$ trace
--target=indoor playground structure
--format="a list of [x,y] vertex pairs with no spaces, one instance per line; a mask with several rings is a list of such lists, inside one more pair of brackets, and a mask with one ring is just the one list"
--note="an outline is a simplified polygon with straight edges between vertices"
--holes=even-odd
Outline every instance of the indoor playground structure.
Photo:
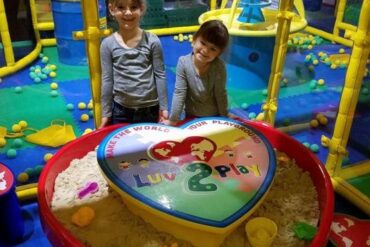
[[[177,58],[191,52],[192,35],[203,22],[214,19],[222,20],[230,32],[230,45],[221,57],[227,64],[227,87],[230,112],[237,116],[237,120],[213,118],[194,120],[178,128],[154,124],[111,126],[97,131],[101,118],[100,91],[101,87],[100,42],[117,28],[106,10],[106,1],[82,0],[78,1],[58,0],[18,0],[15,8],[6,1],[0,0],[0,197],[1,225],[0,246],[8,242],[13,246],[85,246],[58,221],[50,208],[57,175],[68,168],[73,159],[81,158],[98,145],[97,156],[101,170],[111,187],[120,194],[127,207],[158,229],[190,242],[196,246],[218,246],[259,207],[268,194],[275,174],[274,148],[285,153],[310,175],[318,195],[319,223],[309,245],[319,247],[331,242],[336,246],[366,246],[370,244],[369,226],[370,204],[370,72],[370,2],[353,0],[320,1],[308,0],[226,0],[209,2],[180,0],[147,0],[148,8],[142,23],[143,28],[158,35],[162,43],[170,103],[175,82]],[[250,197],[245,196],[228,176],[232,171],[237,179],[242,173],[241,166],[220,166],[221,159],[218,153],[238,149],[238,145],[261,155],[260,170],[246,171],[257,176],[237,180],[244,188],[253,183],[256,194]],[[204,169],[220,178],[201,185],[206,199],[198,201],[195,186],[197,181],[189,179],[187,192],[182,194],[181,188],[174,176],[185,181],[195,169]],[[153,187],[125,168],[138,160],[149,162],[134,169],[139,174],[147,174],[148,164],[160,170],[175,192],[162,184]],[[333,190],[360,210],[361,218],[339,212],[334,207]],[[15,18],[29,20],[29,41],[18,41],[20,25]],[[173,164],[165,158],[169,150],[185,164],[182,169],[171,169]],[[313,25],[320,17],[324,23],[332,22],[332,31],[324,30],[318,25]],[[88,183],[81,193],[93,194],[98,184]],[[248,167],[257,161],[239,157],[236,161]],[[195,161],[194,150],[182,151],[195,145],[202,146]],[[317,15],[327,9],[332,10],[333,18],[326,22],[327,14]],[[211,202],[215,205],[213,210],[198,208]],[[242,141],[254,136],[255,144]],[[217,201],[228,202],[227,206],[216,206]],[[127,152],[136,148],[147,152]],[[155,184],[159,181],[152,178],[149,183]],[[117,167],[124,166],[125,175]],[[234,201],[233,195],[240,196]]]

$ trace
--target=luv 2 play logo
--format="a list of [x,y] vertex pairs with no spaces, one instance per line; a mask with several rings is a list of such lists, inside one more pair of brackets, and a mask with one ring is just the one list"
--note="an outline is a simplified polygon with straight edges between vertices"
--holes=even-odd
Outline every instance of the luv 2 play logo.
[[[202,224],[206,222],[220,226],[230,224],[243,215],[257,204],[271,184],[275,171],[275,158],[273,149],[263,136],[250,127],[240,122],[224,118],[202,118],[188,123],[180,128],[150,123],[128,125],[119,129],[107,136],[99,146],[98,153],[98,162],[105,176],[118,188],[127,195],[153,208],[194,221]],[[211,211],[207,205],[212,205]]]

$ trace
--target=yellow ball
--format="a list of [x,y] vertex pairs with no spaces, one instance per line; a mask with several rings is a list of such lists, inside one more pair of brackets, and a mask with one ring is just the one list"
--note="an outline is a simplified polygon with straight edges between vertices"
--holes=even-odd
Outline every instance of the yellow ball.
[[81,110],[86,109],[86,104],[84,102],[80,102],[79,104],[78,102],[78,108],[81,109]]
[[17,176],[17,181],[21,183],[24,183],[28,181],[29,179],[29,175],[27,173],[23,172],[21,173]]
[[88,109],[93,109],[93,103],[91,102],[89,102],[87,106]]
[[318,113],[316,116],[316,118],[317,120],[323,117],[324,117],[326,116],[322,113]]
[[21,127],[19,124],[13,124],[12,127],[12,131],[15,132],[20,132],[22,128]]
[[54,90],[58,88],[58,84],[56,82],[52,82],[50,85],[50,88]]
[[341,54],[345,53],[345,51],[342,47],[341,49],[340,47],[339,52]]
[[310,121],[310,126],[314,128],[318,127],[319,123],[318,120],[314,119]]
[[56,72],[52,71],[49,73],[49,76],[53,78],[56,77]]
[[54,71],[55,70],[57,69],[57,66],[53,64],[52,63],[49,67],[50,69]]
[[178,40],[179,38],[176,34],[173,38],[174,40]]
[[51,153],[46,153],[43,158],[45,162],[47,162],[52,158],[53,154]]
[[26,121],[22,120],[20,121],[19,121],[18,125],[23,129],[27,127],[28,125],[28,123]]
[[6,139],[2,137],[0,137],[0,147],[4,147],[6,144]]
[[81,121],[85,122],[89,120],[89,115],[87,114],[82,114],[80,118]]
[[335,64],[331,64],[330,68],[332,69],[336,69],[337,67],[337,65]]
[[327,125],[328,124],[328,120],[324,115],[322,118],[321,116],[318,120],[321,125]]
[[308,45],[307,48],[308,49],[310,50],[314,47],[312,45]]
[[90,133],[93,131],[91,128],[88,128],[84,130],[83,135]]
[[318,85],[324,85],[325,84],[325,80],[324,79],[320,79],[317,81]]

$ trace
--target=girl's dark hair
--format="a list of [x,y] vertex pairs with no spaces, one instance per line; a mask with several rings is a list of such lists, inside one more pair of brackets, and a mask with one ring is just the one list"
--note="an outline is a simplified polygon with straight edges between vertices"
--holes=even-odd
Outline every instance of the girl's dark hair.
[[[145,13],[147,7],[147,3],[146,0],[133,0],[133,3],[138,4],[136,5],[142,6],[144,7],[144,11],[143,12]],[[121,1],[119,0],[108,0],[109,2],[110,3],[114,5],[115,5],[119,2]]]
[[223,51],[227,46],[228,44],[229,39],[229,35],[228,30],[221,20],[212,20],[205,22],[200,26],[200,27],[193,37],[193,41],[200,37],[213,44]]

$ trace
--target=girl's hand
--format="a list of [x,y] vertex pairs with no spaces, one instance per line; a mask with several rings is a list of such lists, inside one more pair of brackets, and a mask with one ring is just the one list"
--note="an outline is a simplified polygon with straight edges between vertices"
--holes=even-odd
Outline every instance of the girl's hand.
[[97,128],[100,129],[104,127],[109,125],[110,121],[110,117],[103,117],[101,121],[101,123],[99,127]]
[[164,123],[164,121],[168,121],[168,111],[166,110],[160,110],[160,114],[159,121],[160,123]]
[[177,126],[177,123],[179,122],[168,120],[166,120],[161,123],[169,126]]

